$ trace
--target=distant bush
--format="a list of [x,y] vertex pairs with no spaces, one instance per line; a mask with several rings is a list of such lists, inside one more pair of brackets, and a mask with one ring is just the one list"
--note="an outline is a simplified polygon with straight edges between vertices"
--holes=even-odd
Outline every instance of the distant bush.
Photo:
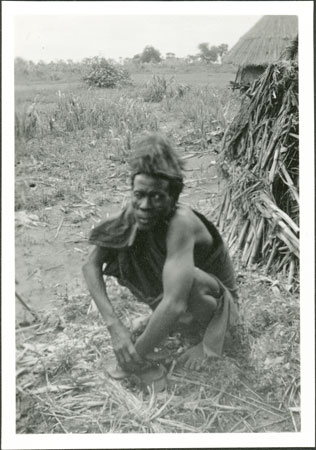
[[126,84],[131,84],[130,75],[126,70],[119,67],[111,63],[104,58],[95,57],[88,61],[88,69],[86,74],[83,79],[89,86],[93,86],[103,88],[112,88],[120,86]]

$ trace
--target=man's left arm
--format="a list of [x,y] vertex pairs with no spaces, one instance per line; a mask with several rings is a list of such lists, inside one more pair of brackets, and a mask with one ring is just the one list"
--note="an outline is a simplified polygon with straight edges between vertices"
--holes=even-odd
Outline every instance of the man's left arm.
[[194,247],[195,239],[193,227],[188,218],[182,217],[178,217],[171,223],[167,239],[167,256],[163,271],[163,298],[153,313],[149,322],[145,330],[140,337],[136,340],[135,348],[138,354],[143,357],[157,346],[163,338],[165,338],[182,313],[186,311],[188,299],[194,278]]

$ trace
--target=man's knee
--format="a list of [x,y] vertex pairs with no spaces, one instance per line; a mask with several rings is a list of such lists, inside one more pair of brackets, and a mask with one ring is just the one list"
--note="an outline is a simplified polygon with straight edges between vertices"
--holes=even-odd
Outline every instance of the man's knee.
[[195,268],[195,273],[194,280],[188,302],[188,310],[199,323],[207,324],[217,309],[222,290],[220,284],[216,278],[197,268]]
[[198,268],[194,268],[194,279],[190,294],[190,299],[195,299],[196,300],[205,296],[210,296],[215,299],[219,299],[222,293],[221,287],[217,279],[211,275],[205,272]]

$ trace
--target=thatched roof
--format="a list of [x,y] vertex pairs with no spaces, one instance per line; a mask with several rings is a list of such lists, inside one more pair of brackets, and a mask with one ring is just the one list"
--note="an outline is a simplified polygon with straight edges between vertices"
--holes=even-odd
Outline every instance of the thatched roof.
[[285,48],[298,33],[298,20],[297,16],[283,15],[268,15],[262,17],[246,34],[242,36],[235,46],[227,53],[223,60],[226,63],[232,63],[241,66],[265,66],[278,60]]

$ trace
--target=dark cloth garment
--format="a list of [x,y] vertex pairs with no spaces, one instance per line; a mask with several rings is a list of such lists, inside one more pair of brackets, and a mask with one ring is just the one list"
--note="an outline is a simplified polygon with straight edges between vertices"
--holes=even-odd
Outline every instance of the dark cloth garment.
[[[118,213],[108,218],[90,232],[89,243],[102,247],[106,249],[103,273],[108,276],[114,276],[119,283],[129,288],[132,293],[141,301],[147,303],[153,310],[158,305],[163,296],[162,274],[167,252],[166,245],[166,237],[168,226],[168,221],[163,222],[151,232],[139,230],[135,221],[131,206],[129,205]],[[237,311],[233,300],[237,298],[237,291],[232,263],[227,248],[215,226],[201,214],[193,210],[196,215],[204,224],[213,238],[213,245],[211,250],[204,247],[195,248],[194,257],[195,266],[216,278],[222,288],[223,293],[218,303],[218,308],[207,329],[204,341],[204,347],[207,354],[222,354],[225,335],[229,325],[236,321]]]
[[[121,284],[128,287],[139,299],[149,304],[163,292],[162,281],[162,273],[167,251],[166,246],[166,235],[168,226],[168,222],[163,222],[152,233],[138,230],[130,204],[127,207],[117,214],[110,217],[92,230],[89,239],[89,243],[106,248],[104,275],[116,277]],[[195,266],[208,273],[217,277],[225,287],[231,291],[232,295],[236,296],[236,289],[233,268],[227,249],[219,233],[214,225],[200,213],[193,211],[204,224],[212,236],[214,244],[211,251],[204,248],[197,248],[194,255]]]

